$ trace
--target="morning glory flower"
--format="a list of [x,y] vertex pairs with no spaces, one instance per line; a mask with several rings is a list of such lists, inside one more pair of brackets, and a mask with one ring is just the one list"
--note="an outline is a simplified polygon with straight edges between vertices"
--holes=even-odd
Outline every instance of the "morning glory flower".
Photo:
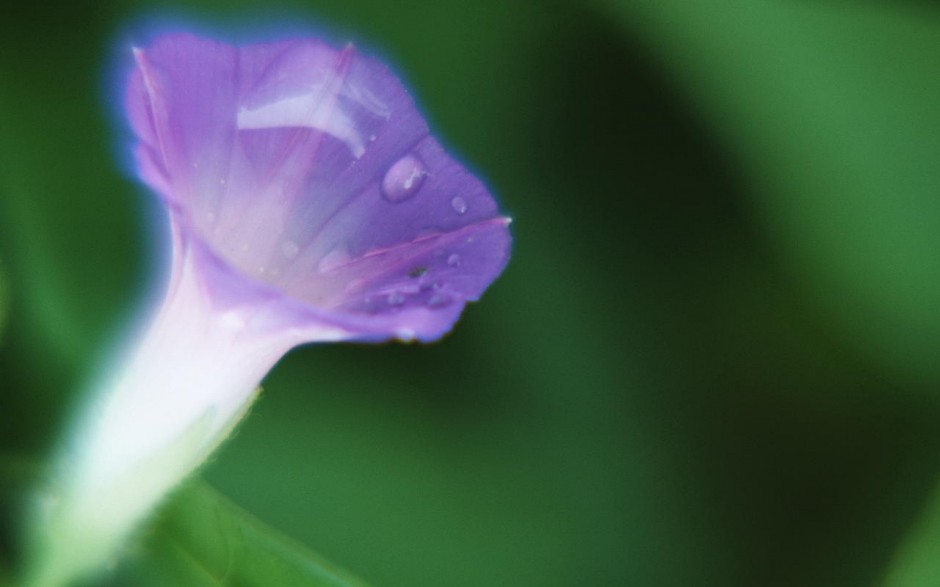
[[264,374],[293,346],[312,341],[436,340],[450,329],[468,301],[476,300],[507,264],[510,245],[508,222],[482,183],[449,155],[432,136],[406,90],[381,62],[362,56],[351,45],[338,50],[311,38],[238,47],[188,34],[169,34],[133,51],[133,67],[127,82],[125,108],[136,139],[135,155],[140,176],[167,206],[171,229],[172,263],[166,295],[143,334],[77,429],[75,445],[64,460],[62,480],[48,513],[38,585],[55,585],[92,568],[111,553],[160,498],[202,462],[244,414]]

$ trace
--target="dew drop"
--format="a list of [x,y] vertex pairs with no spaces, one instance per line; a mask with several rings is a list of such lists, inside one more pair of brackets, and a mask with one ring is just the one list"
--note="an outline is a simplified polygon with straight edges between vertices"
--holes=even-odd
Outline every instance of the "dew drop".
[[428,300],[427,304],[429,307],[436,308],[445,306],[451,303],[451,298],[449,295],[442,293],[434,293]]
[[447,259],[447,265],[453,267],[460,266],[461,262],[461,257],[455,253],[450,255]]
[[242,315],[235,311],[228,311],[221,315],[218,320],[219,325],[225,329],[231,331],[237,331],[243,329],[246,324],[245,320]]
[[411,329],[407,328],[402,328],[397,330],[396,331],[396,336],[400,339],[404,341],[410,341],[414,339],[416,335],[415,331]]
[[389,305],[397,306],[403,304],[405,301],[405,296],[400,292],[391,292],[387,297],[387,301]]
[[388,170],[382,180],[381,191],[386,200],[395,203],[404,201],[415,195],[420,189],[428,173],[427,168],[418,158],[412,155],[406,155],[393,164]]
[[452,208],[459,214],[463,214],[467,211],[468,207],[467,202],[463,198],[459,196],[452,197],[451,204]]
[[293,259],[298,255],[299,251],[299,247],[296,242],[288,240],[282,243],[281,247],[281,251],[284,257],[288,259]]

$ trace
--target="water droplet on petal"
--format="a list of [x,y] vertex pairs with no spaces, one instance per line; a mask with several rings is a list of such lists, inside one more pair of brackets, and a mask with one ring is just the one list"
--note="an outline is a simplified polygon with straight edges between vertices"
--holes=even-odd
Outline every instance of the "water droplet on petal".
[[451,303],[452,299],[449,295],[442,293],[434,293],[428,300],[427,305],[432,308],[442,307],[447,305]]
[[285,258],[292,259],[298,255],[299,251],[299,247],[296,242],[290,241],[289,240],[282,243],[281,248],[281,252]]
[[459,214],[463,214],[467,211],[468,207],[467,202],[463,198],[459,196],[452,197],[451,204],[452,208]]
[[343,246],[338,246],[327,253],[319,262],[317,267],[320,274],[324,274],[334,270],[350,261],[351,258],[347,250]]
[[388,170],[383,178],[381,185],[381,192],[388,201],[395,203],[404,201],[415,195],[420,189],[428,173],[427,169],[419,159],[412,155],[407,155],[393,164]]
[[219,325],[225,329],[231,331],[238,331],[243,329],[246,324],[244,317],[235,311],[228,311],[221,315],[218,320]]
[[405,296],[400,292],[391,292],[387,297],[388,304],[394,306],[403,304],[405,301]]
[[458,254],[454,253],[449,256],[447,260],[447,265],[453,267],[458,267],[461,263],[461,258]]

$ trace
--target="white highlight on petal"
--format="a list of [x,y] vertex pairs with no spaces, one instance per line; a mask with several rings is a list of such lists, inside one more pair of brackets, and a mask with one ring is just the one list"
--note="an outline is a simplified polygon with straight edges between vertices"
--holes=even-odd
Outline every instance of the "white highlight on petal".
[[314,88],[308,93],[275,101],[253,109],[241,108],[237,116],[237,128],[242,129],[257,129],[299,127],[312,128],[328,134],[342,141],[357,159],[365,152],[364,141],[351,120],[335,103],[336,98],[329,89],[320,86]]

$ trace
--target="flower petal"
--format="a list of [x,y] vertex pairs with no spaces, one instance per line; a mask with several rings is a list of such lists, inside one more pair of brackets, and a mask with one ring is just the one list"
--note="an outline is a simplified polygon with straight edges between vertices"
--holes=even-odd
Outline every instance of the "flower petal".
[[348,329],[350,339],[380,339],[392,337],[434,339],[448,330],[467,301],[475,300],[504,267],[509,254],[508,224],[483,184],[447,154],[432,137],[407,92],[382,63],[360,56],[351,46],[337,51],[314,39],[237,47],[181,34],[162,37],[145,49],[135,51],[137,69],[132,73],[127,96],[127,111],[140,142],[137,153],[142,178],[170,205],[184,242],[197,242],[226,269],[300,304],[309,319]]

